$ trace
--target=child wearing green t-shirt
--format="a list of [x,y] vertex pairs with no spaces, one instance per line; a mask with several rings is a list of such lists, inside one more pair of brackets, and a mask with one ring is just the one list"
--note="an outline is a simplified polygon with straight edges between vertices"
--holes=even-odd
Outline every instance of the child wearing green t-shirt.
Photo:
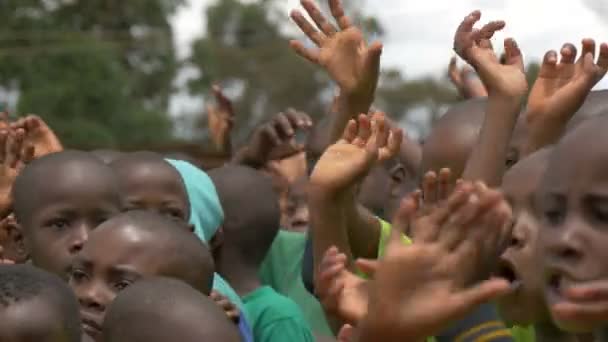
[[259,276],[260,267],[278,232],[280,216],[278,197],[274,191],[271,179],[258,171],[246,167],[230,165],[213,170],[209,173],[215,184],[225,215],[220,246],[216,250],[215,260],[217,269],[233,286],[242,299],[252,326],[255,342],[276,342],[281,341],[300,342],[313,342],[314,338],[309,325],[297,304],[268,286],[263,286]]

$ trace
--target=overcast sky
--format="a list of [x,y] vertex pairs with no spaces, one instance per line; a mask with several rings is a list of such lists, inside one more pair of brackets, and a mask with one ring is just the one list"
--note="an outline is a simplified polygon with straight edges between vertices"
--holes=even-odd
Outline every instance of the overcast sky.
[[[594,38],[599,41],[608,41],[608,1],[603,0],[367,0],[366,6],[368,11],[379,18],[388,33],[383,41],[385,45],[382,62],[382,67],[399,67],[411,78],[429,74],[439,77],[446,67],[452,52],[451,48],[453,32],[464,16],[474,9],[481,9],[483,14],[482,21],[501,19],[507,21],[507,28],[499,37],[511,36],[517,40],[525,55],[527,61],[540,59],[548,49],[559,49],[564,42],[570,41],[575,43],[586,37]],[[204,33],[203,11],[205,7],[217,0],[189,0],[190,6],[181,10],[173,20],[176,34],[178,53],[182,58],[189,54],[189,44],[194,38]],[[285,15],[290,9],[299,7],[299,0],[282,0],[285,4]],[[608,76],[599,87],[608,89]]]

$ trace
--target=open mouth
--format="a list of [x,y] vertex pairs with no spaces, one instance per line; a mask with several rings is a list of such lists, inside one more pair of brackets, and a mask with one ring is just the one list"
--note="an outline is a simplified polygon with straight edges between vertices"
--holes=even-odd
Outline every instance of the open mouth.
[[499,263],[497,271],[495,272],[495,276],[506,280],[510,283],[512,287],[517,288],[521,286],[522,282],[520,278],[515,269],[515,267],[509,260],[505,259],[501,259]]

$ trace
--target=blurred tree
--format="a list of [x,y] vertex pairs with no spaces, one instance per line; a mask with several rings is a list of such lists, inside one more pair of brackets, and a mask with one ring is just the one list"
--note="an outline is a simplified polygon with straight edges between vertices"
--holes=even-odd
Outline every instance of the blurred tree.
[[[194,94],[208,94],[212,82],[221,82],[224,87],[238,90],[239,96],[235,99],[236,122],[235,133],[240,140],[256,125],[278,112],[290,107],[305,111],[315,119],[327,112],[333,93],[333,84],[322,71],[296,55],[287,44],[290,37],[281,29],[292,25],[285,14],[272,15],[280,4],[272,0],[245,1],[233,0],[221,0],[206,10],[208,35],[194,42],[191,62],[200,72],[200,76],[190,82],[189,89]],[[376,105],[396,119],[404,119],[410,109],[420,105],[428,109],[436,116],[443,105],[458,100],[448,81],[429,78],[408,81],[398,70],[385,70],[378,89]],[[344,1],[347,12],[368,37],[379,39],[385,33],[381,23],[374,17],[363,12],[363,0]],[[325,13],[329,13],[325,1],[321,1]]]
[[173,49],[172,31],[168,18],[184,0],[3,0],[0,4],[0,19],[4,23],[0,30],[0,86],[14,89],[19,93],[18,112],[35,112],[44,117],[67,145],[80,147],[121,146],[166,139],[170,136],[171,122],[166,114],[177,64]]

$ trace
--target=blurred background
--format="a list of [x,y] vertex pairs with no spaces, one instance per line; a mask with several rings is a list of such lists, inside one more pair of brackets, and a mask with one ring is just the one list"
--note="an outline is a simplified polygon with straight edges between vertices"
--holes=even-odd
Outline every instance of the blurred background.
[[[236,118],[233,134],[235,142],[243,141],[254,127],[278,112],[293,107],[319,119],[327,113],[334,89],[326,75],[291,51],[287,43],[290,38],[303,39],[288,19],[288,12],[300,5],[296,0],[0,0],[0,104],[14,115],[37,114],[43,117],[69,147],[88,148],[127,148],[186,145],[206,149],[208,137],[205,103],[214,100],[209,91],[212,84],[219,83],[234,102]],[[447,77],[447,67],[452,54],[452,36],[457,25],[472,9],[482,9],[483,20],[505,19],[508,27],[496,40],[513,35],[525,53],[529,78],[533,80],[538,70],[538,62],[548,49],[559,49],[566,40],[576,43],[586,36],[608,42],[608,1],[597,0],[343,0],[347,11],[364,30],[369,40],[381,40],[385,45],[382,63],[382,75],[375,105],[399,121],[412,137],[423,137],[433,121],[452,103],[460,99]],[[598,88],[608,87],[605,80]]]

